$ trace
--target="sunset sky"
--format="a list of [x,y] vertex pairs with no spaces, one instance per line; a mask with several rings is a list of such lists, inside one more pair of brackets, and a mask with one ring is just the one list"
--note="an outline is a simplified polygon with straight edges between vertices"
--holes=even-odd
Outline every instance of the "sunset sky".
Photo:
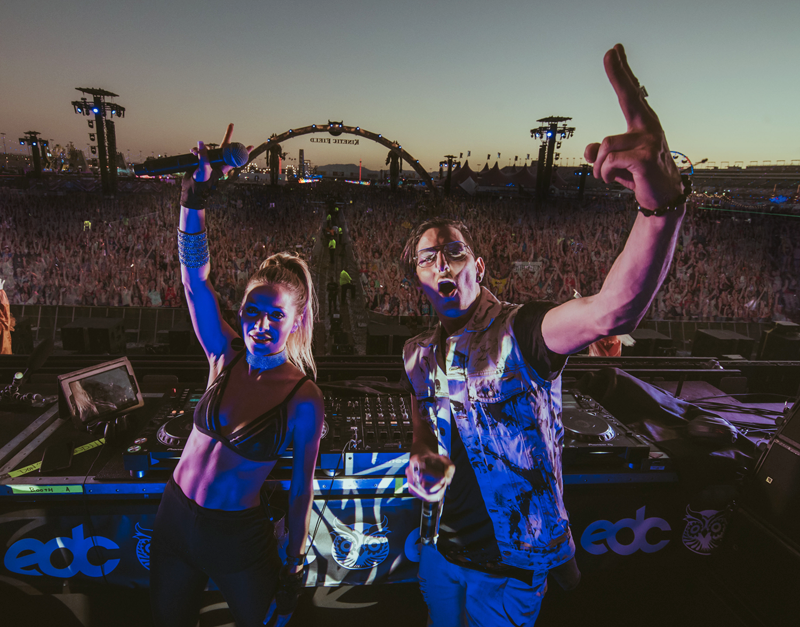
[[[302,1],[281,3],[244,0],[235,3],[185,0],[122,2],[35,0],[5,3],[0,24],[0,128],[9,151],[21,150],[17,140],[28,129],[61,144],[71,141],[82,150],[89,141],[86,119],[75,114],[69,102],[79,97],[76,86],[98,87],[117,93],[128,114],[117,123],[118,147],[134,161],[149,155],[184,153],[199,139],[219,142],[228,121],[236,124],[234,140],[258,145],[274,133],[331,119],[367,129],[398,141],[430,171],[445,154],[471,151],[470,165],[478,167],[501,152],[500,164],[538,152],[530,133],[538,118],[554,115],[570,116],[577,132],[560,150],[566,164],[578,163],[586,143],[625,131],[623,118],[602,66],[603,53],[618,41],[625,44],[632,68],[649,93],[649,102],[659,114],[671,147],[696,161],[706,157],[714,163],[800,161],[800,1],[746,2],[742,0],[629,0],[538,2],[531,1],[349,0],[338,2]],[[362,140],[360,145],[319,145],[306,136],[283,144],[291,158],[302,148],[312,164],[359,163],[377,170],[383,167],[387,149]]]

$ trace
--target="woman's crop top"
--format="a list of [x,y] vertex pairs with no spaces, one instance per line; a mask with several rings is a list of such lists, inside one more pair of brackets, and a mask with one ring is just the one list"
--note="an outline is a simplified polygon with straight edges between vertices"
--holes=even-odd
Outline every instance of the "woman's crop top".
[[230,366],[225,368],[207,389],[196,406],[193,418],[194,426],[202,433],[221,442],[227,447],[246,459],[257,462],[276,461],[284,444],[288,428],[288,404],[302,385],[309,379],[307,375],[300,379],[291,391],[281,403],[227,436],[222,435],[220,431],[219,410],[230,371],[245,351],[244,350],[234,358]]

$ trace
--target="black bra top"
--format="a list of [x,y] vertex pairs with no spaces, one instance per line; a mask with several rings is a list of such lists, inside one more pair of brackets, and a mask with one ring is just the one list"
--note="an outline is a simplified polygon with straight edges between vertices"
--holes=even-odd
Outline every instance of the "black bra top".
[[195,407],[193,419],[194,425],[200,432],[221,442],[227,447],[246,459],[258,462],[265,462],[277,460],[287,435],[288,423],[288,404],[299,389],[311,377],[307,375],[300,379],[291,391],[281,403],[227,436],[222,435],[220,431],[219,411],[229,372],[245,352],[244,350],[236,356],[231,364],[223,370],[207,389]]

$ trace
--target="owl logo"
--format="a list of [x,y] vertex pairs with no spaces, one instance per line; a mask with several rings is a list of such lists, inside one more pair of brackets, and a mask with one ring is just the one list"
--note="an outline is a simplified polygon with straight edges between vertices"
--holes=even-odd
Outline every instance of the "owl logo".
[[150,570],[150,549],[152,534],[152,530],[142,528],[139,523],[135,524],[136,533],[133,537],[138,541],[136,549],[136,555],[140,563],[145,569]]
[[682,537],[683,544],[692,552],[705,556],[709,555],[718,548],[724,535],[728,521],[728,510],[706,510],[695,512],[687,505],[685,518],[686,524]]
[[373,525],[357,522],[352,525],[346,526],[335,518],[333,523],[334,529],[330,532],[332,539],[332,556],[338,565],[349,570],[359,570],[372,568],[383,562],[389,554],[389,543],[386,535],[390,532],[387,527],[388,521],[385,515],[381,522]]

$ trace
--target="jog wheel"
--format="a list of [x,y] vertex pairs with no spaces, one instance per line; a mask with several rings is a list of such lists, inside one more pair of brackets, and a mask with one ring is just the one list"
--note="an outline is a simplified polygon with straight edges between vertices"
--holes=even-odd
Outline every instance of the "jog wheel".
[[186,445],[193,426],[193,417],[190,413],[175,417],[169,420],[160,427],[157,433],[157,438],[159,442],[168,447],[173,449],[177,448],[181,449]]
[[589,412],[573,412],[571,415],[563,416],[563,423],[565,430],[569,436],[578,441],[591,442],[603,442],[608,441],[614,438],[616,434],[612,426],[602,418]]

